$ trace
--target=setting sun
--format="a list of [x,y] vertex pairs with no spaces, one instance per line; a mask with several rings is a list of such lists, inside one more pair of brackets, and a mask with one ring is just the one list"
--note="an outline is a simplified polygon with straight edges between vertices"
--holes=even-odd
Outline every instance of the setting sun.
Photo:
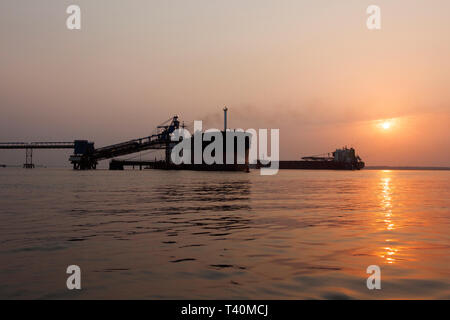
[[384,130],[386,130],[390,128],[391,127],[391,123],[388,121],[386,121],[381,124],[381,125]]
[[386,131],[393,128],[395,121],[394,119],[389,119],[387,120],[378,120],[376,124],[377,127],[381,130]]

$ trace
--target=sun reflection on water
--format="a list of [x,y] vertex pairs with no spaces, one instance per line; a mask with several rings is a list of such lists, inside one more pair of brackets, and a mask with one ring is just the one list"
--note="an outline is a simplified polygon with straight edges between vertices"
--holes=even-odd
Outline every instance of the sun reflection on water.
[[384,221],[386,225],[386,229],[389,230],[393,230],[395,229],[395,225],[392,220],[392,193],[390,183],[391,183],[391,179],[390,177],[386,177],[381,179],[382,189],[382,196],[381,203],[384,213]]
[[[392,183],[389,170],[383,171],[383,176],[380,183],[381,187],[381,198],[380,203],[382,210],[383,215],[384,229],[390,232],[392,232],[397,228],[393,220],[393,214],[392,193],[393,195],[391,184]],[[392,239],[387,239],[384,241],[388,244],[382,248],[381,248],[379,256],[384,259],[386,263],[391,264],[396,263],[396,254],[398,253],[399,249],[395,247],[391,244]]]

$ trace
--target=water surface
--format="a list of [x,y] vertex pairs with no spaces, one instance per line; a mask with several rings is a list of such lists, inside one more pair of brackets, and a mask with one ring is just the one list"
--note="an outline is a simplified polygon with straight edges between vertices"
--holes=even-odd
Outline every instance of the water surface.
[[[256,169],[251,173],[235,173],[145,170],[141,171],[109,171],[103,170],[79,172],[68,169],[32,169],[0,168],[0,298],[26,298],[69,299],[74,298],[225,299],[309,299],[450,298],[450,171],[321,171],[285,170],[274,176],[260,176]],[[82,291],[66,289],[66,267],[73,264],[80,266],[82,271]],[[368,290],[366,286],[366,268],[370,265],[379,265],[382,273],[382,290]]]

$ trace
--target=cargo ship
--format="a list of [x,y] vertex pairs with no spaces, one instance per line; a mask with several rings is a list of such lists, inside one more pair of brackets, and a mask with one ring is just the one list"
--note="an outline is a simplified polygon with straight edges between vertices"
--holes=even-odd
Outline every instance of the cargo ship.
[[[179,124],[178,117],[174,117],[174,119],[169,126],[160,126],[164,131],[159,135],[164,135],[168,138],[161,144],[161,149],[165,149],[165,160],[145,161],[132,161],[112,159],[109,166],[110,170],[122,170],[127,166],[149,169],[176,170],[220,171],[242,171],[249,172],[249,154],[251,134],[241,131],[227,129],[227,114],[228,108],[224,107],[224,130],[209,130],[205,132],[197,131],[191,136],[184,139],[180,136],[180,141],[172,141],[170,137],[173,132],[179,128]],[[172,157],[172,152],[179,161],[174,163]],[[177,148],[179,144],[183,144],[184,148]],[[207,159],[203,158],[205,153],[210,157]],[[124,144],[119,144],[118,146],[122,148]],[[124,145],[128,146],[129,142]],[[184,124],[180,127],[184,128]]]
[[[190,151],[189,160],[183,163],[176,164],[172,162],[171,155],[172,149],[177,143],[170,144],[166,150],[166,160],[156,161],[148,164],[147,168],[152,169],[179,170],[215,171],[249,171],[249,152],[251,136],[244,132],[232,132],[224,130],[225,131],[216,131],[217,135],[206,137],[209,133],[203,132],[195,134],[190,138],[186,139],[188,144],[190,144]],[[211,155],[218,162],[208,163],[203,157],[204,151],[212,145],[217,138],[221,139],[222,149],[213,149]],[[199,145],[199,160],[196,161],[195,156],[196,140],[200,140]],[[232,146],[229,151],[227,140],[232,140]]]
[[[302,160],[292,161],[279,161],[279,169],[299,169],[322,170],[359,170],[364,168],[365,164],[362,160],[356,153],[354,148],[343,147],[325,155],[310,156],[302,157]],[[256,168],[267,166],[271,165],[261,165],[259,162]]]

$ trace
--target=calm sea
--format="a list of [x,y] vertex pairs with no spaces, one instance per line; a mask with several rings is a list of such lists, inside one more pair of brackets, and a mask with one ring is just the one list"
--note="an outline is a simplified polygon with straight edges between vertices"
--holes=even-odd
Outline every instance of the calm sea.
[[[78,172],[67,169],[26,169],[0,168],[0,298],[38,298],[51,299],[70,298],[229,299],[311,299],[450,298],[450,171],[281,171],[277,176],[260,176],[257,169],[250,173],[217,173],[178,171],[111,171],[103,170]],[[80,265],[82,291],[66,289],[66,268],[70,265]],[[377,264],[381,269],[381,290],[368,290],[366,268]]]

